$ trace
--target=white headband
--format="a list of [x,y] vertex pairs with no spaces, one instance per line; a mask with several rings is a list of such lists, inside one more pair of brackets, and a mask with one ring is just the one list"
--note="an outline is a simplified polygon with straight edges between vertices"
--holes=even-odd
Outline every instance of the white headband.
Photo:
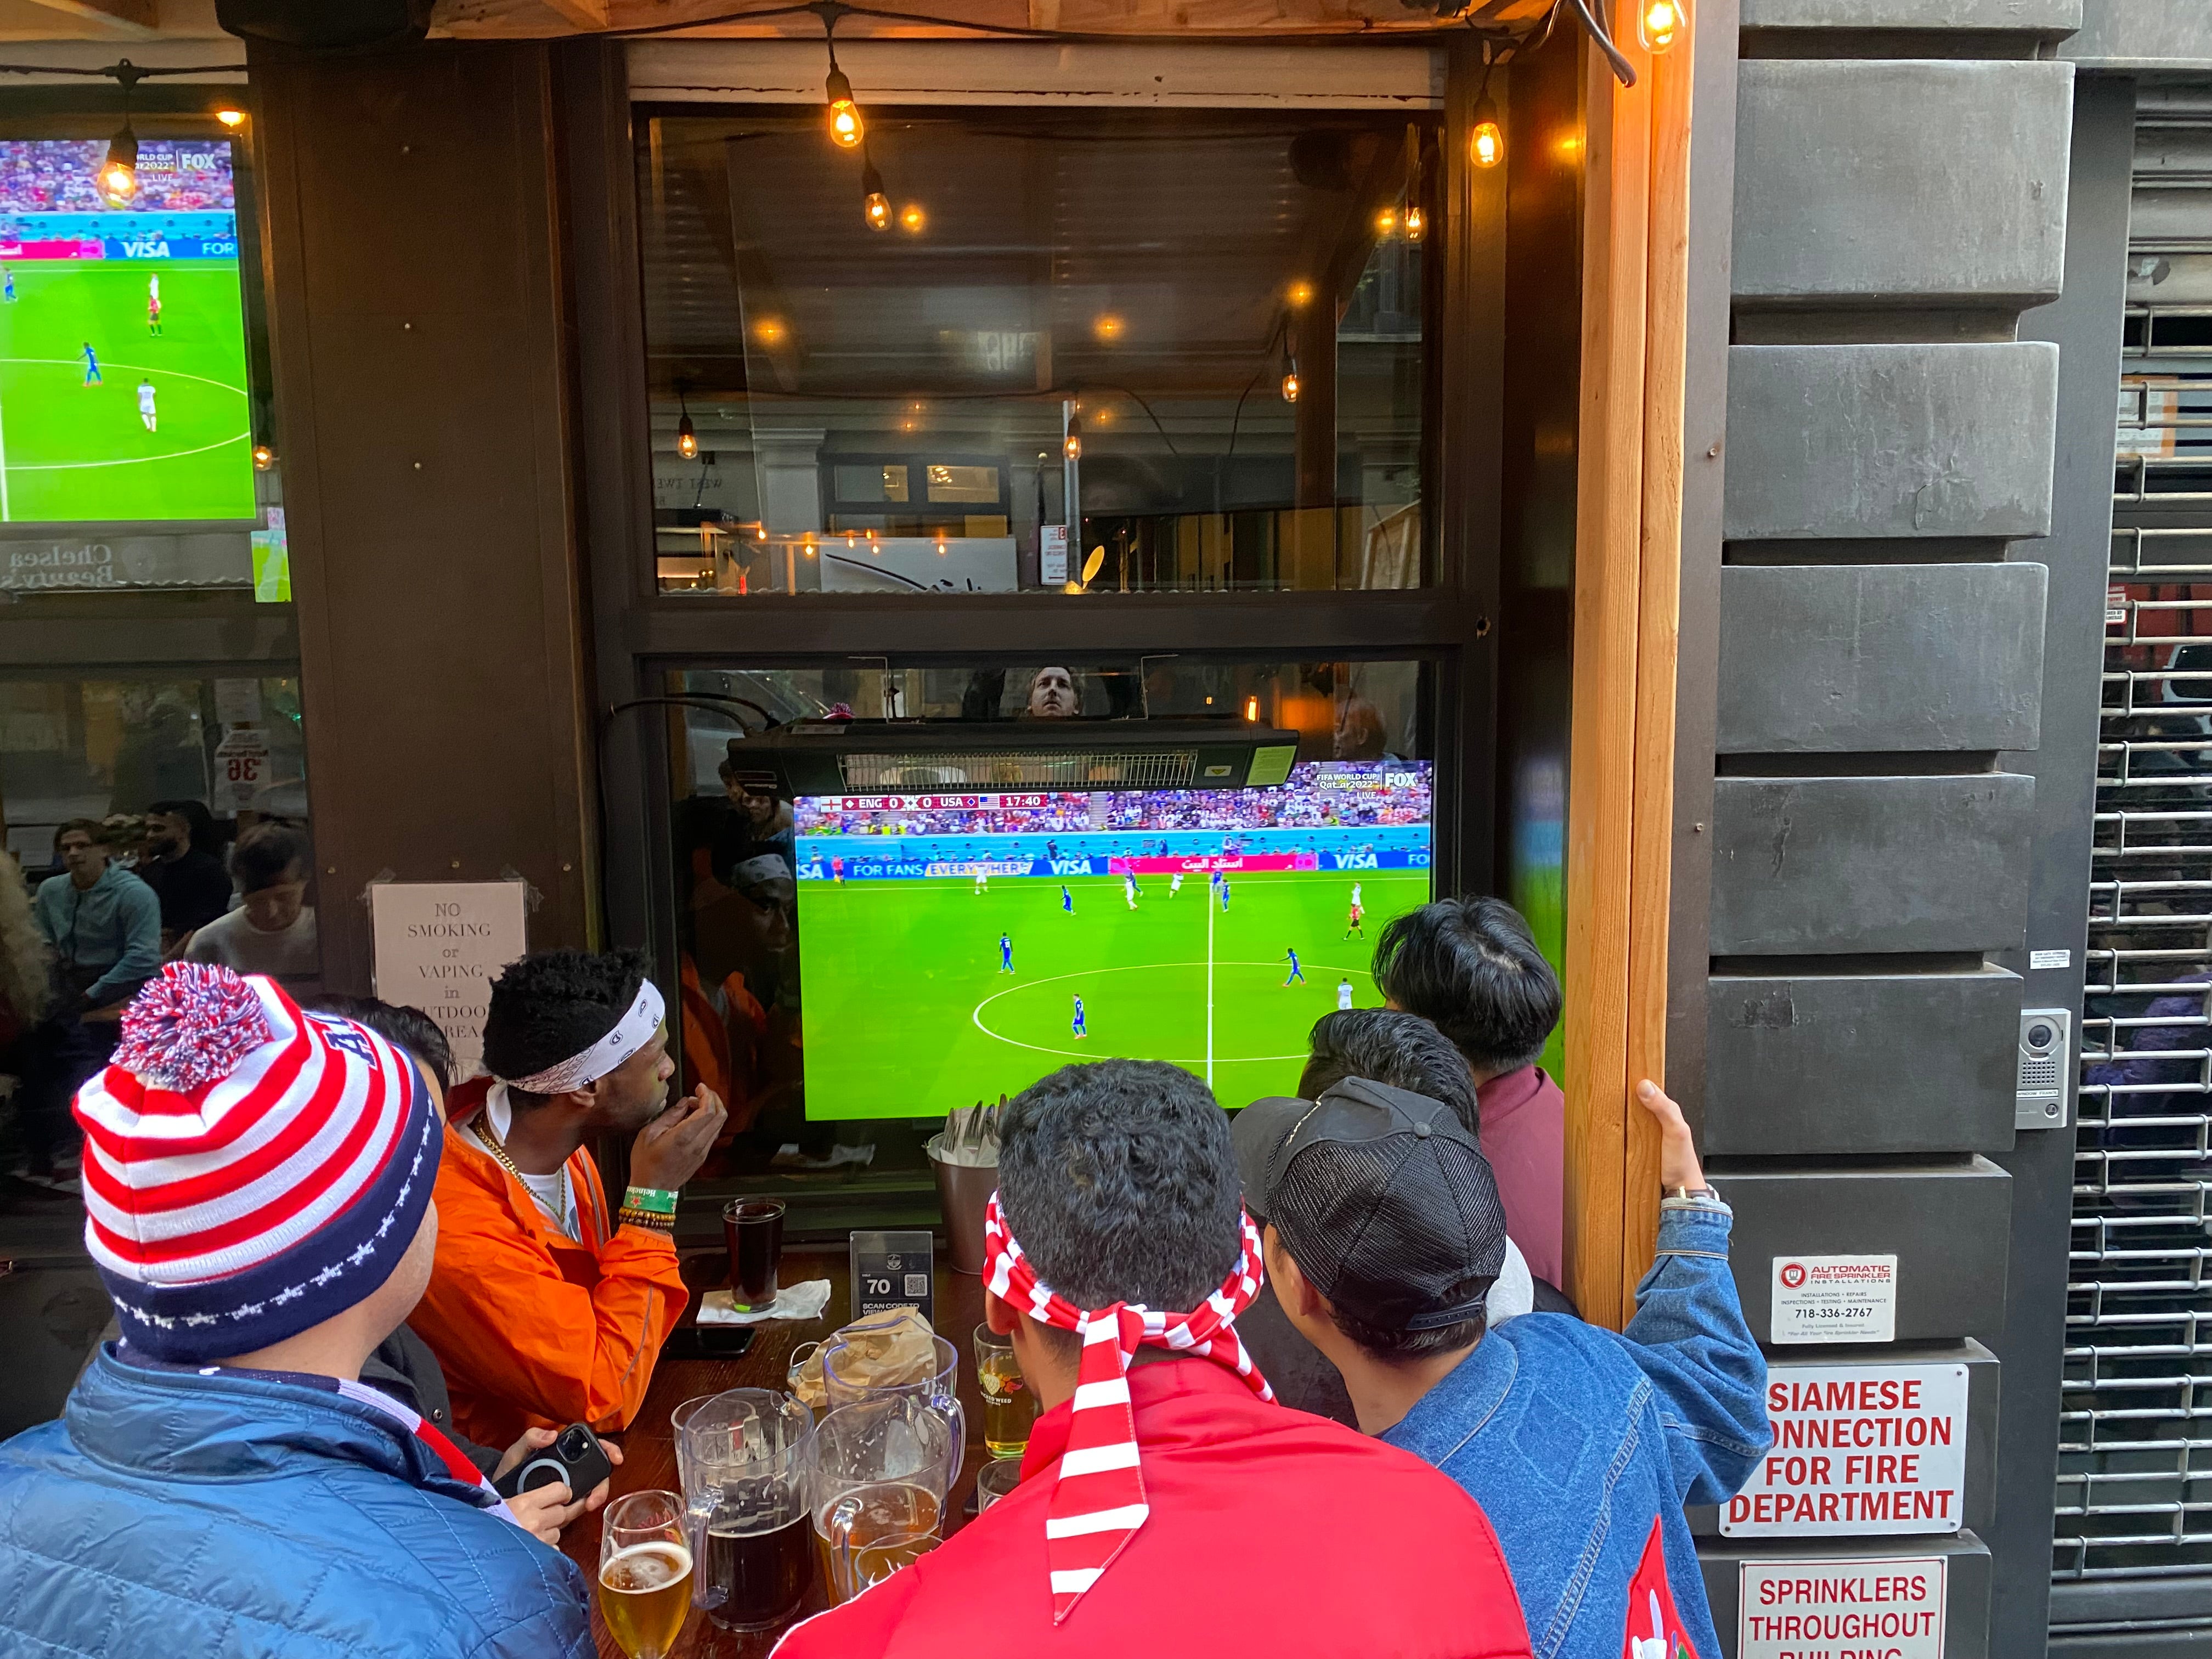
[[581,1088],[603,1078],[647,1046],[659,1030],[665,1010],[663,998],[649,978],[642,983],[636,1000],[612,1029],[581,1054],[526,1078],[503,1079],[511,1088],[541,1096],[558,1095]]

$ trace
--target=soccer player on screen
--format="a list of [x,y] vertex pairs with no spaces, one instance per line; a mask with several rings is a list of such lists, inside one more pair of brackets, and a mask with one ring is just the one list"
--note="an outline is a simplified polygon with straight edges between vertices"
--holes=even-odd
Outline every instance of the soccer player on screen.
[[1348,914],[1347,927],[1342,937],[1348,939],[1356,936],[1364,939],[1364,911],[1356,899],[1351,905]]
[[1290,974],[1284,982],[1284,986],[1286,989],[1291,984],[1305,982],[1297,953],[1293,946],[1286,952],[1290,968]]
[[1074,908],[1073,896],[1064,882],[1060,887],[1060,907],[1065,914],[1073,915]]
[[1218,891],[1221,910],[1225,913],[1230,907],[1231,885],[1225,872],[1220,877],[1218,886]]
[[157,429],[156,391],[149,379],[143,378],[137,389],[137,404],[142,422],[148,432],[152,433]]
[[1353,1008],[1354,989],[1348,978],[1341,978],[1336,992],[1338,1010],[1348,1012]]
[[1000,971],[1008,974],[1015,973],[1012,960],[1012,947],[1009,935],[1002,931],[999,942],[1001,961]]
[[161,303],[156,293],[149,296],[148,303],[148,323],[149,337],[161,334]]
[[1353,885],[1351,896],[1351,904],[1355,909],[1363,906],[1362,884],[1356,880]]
[[988,889],[988,872],[978,867],[974,875],[974,890],[976,896],[983,896]]
[[834,855],[830,860],[833,882],[837,884],[842,884],[844,875],[844,860],[842,855]]
[[1073,996],[1073,1012],[1072,1029],[1073,1036],[1079,1040],[1087,1038],[1085,1011],[1083,1000],[1079,994]]
[[1136,910],[1139,890],[1133,872],[1125,871],[1125,897],[1127,908],[1131,911]]
[[1178,895],[1184,878],[1182,871],[1176,871],[1171,876],[1169,891],[1171,898]]
[[104,384],[95,351],[92,344],[88,341],[83,343],[82,353],[86,367],[82,384],[87,386]]
[[17,296],[13,270],[9,270],[3,275],[0,275],[0,302],[12,304],[16,302]]

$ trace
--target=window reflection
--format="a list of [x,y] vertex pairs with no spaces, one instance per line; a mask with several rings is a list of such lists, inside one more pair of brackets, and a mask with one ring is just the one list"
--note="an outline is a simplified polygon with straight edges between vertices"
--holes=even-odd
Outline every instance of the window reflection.
[[[659,569],[663,591],[708,592],[1241,590],[1407,587],[1425,581],[1429,535],[1422,512],[1435,368],[1430,321],[1438,212],[1437,130],[1428,119],[1231,112],[1047,112],[981,107],[953,112],[871,112],[868,147],[899,221],[877,231],[860,210],[860,160],[827,143],[811,110],[659,117],[641,124],[640,151]],[[677,453],[677,425],[689,412],[698,453]]]

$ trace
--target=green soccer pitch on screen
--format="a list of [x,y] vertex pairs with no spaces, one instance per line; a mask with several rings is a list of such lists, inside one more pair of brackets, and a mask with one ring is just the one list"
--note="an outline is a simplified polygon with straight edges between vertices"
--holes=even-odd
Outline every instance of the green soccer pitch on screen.
[[121,204],[107,199],[94,183],[106,142],[0,140],[0,524],[238,520],[255,514],[252,426],[231,147],[227,141],[146,140],[140,144],[135,193]]
[[1432,766],[1424,761],[1302,763],[1282,787],[1250,790],[808,797],[795,804],[799,932],[805,990],[805,1079],[809,1118],[939,1117],[951,1108],[1016,1092],[1064,1063],[1112,1057],[1171,1060],[1206,1080],[1225,1106],[1295,1090],[1313,1023],[1335,1008],[1381,1006],[1370,968],[1380,926],[1429,899]]

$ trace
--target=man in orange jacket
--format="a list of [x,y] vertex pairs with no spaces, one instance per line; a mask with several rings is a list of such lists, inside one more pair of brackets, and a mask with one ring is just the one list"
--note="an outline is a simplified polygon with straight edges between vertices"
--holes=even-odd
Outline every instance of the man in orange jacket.
[[[435,1192],[441,1226],[431,1284],[410,1322],[436,1352],[449,1384],[455,1425],[483,1443],[509,1443],[526,1428],[584,1421],[600,1431],[626,1427],[641,1406],[660,1349],[688,1303],[672,1241],[677,1190],[701,1165],[725,1121],[724,1104],[709,1089],[665,1105],[670,1075],[661,999],[641,954],[545,951],[520,958],[494,981],[484,1029],[484,1063],[492,1074],[455,1089]],[[634,1133],[629,1188],[620,1207],[610,1207],[588,1146],[597,1135]]]

